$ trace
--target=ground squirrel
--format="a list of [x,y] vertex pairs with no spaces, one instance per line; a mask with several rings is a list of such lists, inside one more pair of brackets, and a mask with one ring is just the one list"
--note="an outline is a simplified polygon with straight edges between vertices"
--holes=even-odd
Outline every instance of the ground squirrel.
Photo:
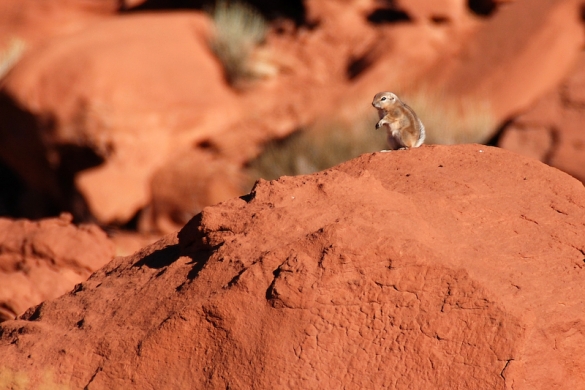
[[388,92],[380,92],[374,96],[372,104],[378,111],[380,119],[376,126],[378,130],[381,126],[385,125],[387,129],[387,140],[391,150],[419,147],[424,142],[425,136],[425,127],[412,108],[407,105],[402,101],[394,93]]

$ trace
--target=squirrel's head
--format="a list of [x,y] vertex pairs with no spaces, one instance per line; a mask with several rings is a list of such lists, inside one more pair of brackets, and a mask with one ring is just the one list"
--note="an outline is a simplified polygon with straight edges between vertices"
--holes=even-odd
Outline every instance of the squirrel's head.
[[373,98],[372,105],[377,109],[385,109],[394,105],[398,102],[401,102],[397,95],[391,92],[381,92],[377,94]]

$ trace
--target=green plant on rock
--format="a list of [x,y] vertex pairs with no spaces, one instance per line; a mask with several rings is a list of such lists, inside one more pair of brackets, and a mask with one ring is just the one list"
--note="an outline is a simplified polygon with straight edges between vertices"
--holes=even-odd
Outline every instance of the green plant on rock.
[[283,175],[290,176],[308,174],[326,169],[365,153],[379,151],[386,147],[386,132],[375,130],[375,119],[373,115],[354,124],[338,123],[328,123],[297,131],[285,139],[272,142],[266,145],[263,151],[255,160],[250,163],[250,175],[254,178],[275,179]]
[[266,38],[267,30],[267,24],[262,15],[249,5],[238,1],[230,2],[221,0],[216,3],[215,7],[211,12],[214,26],[214,30],[210,42],[210,47],[223,65],[226,77],[230,84],[235,85],[243,81],[253,79],[259,76],[258,67],[259,69],[257,50]]

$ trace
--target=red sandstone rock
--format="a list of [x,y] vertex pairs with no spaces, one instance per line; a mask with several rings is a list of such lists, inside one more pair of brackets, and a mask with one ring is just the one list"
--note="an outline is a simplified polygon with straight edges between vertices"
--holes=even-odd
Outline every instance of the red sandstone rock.
[[419,0],[399,0],[395,2],[397,7],[401,9],[404,9],[408,16],[412,17],[415,21],[419,21],[449,23],[458,23],[465,19],[470,17],[467,7],[467,1],[457,0],[443,0],[439,1]]
[[583,45],[583,23],[581,19],[580,4],[577,0],[539,0],[530,2],[516,1],[500,10],[468,40],[465,48],[451,62],[446,58],[437,66],[432,78],[436,78],[450,94],[465,96],[469,99],[488,100],[495,117],[499,123],[526,108],[545,92],[556,86],[562,80],[573,65]]
[[178,231],[195,215],[199,213],[203,208],[241,195],[249,189],[251,185],[242,173],[240,167],[225,160],[215,158],[212,153],[204,153],[199,150],[192,150],[169,159],[167,163],[156,171],[153,175],[150,186],[151,199],[148,206],[140,215],[138,230],[142,232],[162,232],[166,234]]
[[[126,16],[97,23],[81,32],[56,39],[23,59],[6,80],[5,92],[25,111],[3,130],[4,141],[1,147],[5,160],[32,186],[42,186],[41,190],[58,198],[60,188],[55,189],[62,180],[59,176],[66,151],[77,148],[94,160],[102,159],[104,163],[74,172],[75,189],[83,195],[93,216],[103,223],[126,222],[149,202],[148,185],[151,175],[172,156],[189,149],[214,128],[203,130],[209,122],[219,126],[231,117],[218,114],[225,101],[235,101],[235,94],[225,86],[220,68],[210,53],[205,39],[209,25],[208,19],[199,13]],[[16,125],[29,133],[28,138],[9,136]],[[31,128],[36,119],[25,121],[27,112],[35,116],[39,124],[37,129]],[[230,108],[233,115],[238,115],[238,104]],[[30,169],[33,159],[38,163],[31,174]],[[38,146],[31,157],[31,144]]]
[[119,9],[120,5],[118,0],[3,0],[0,4],[0,50],[4,50],[6,42],[10,39],[17,38],[24,40],[29,46],[40,44],[52,36],[69,33],[82,29],[89,24],[107,15],[111,15]]
[[544,94],[531,108],[514,119],[503,131],[499,141],[499,146],[525,155],[533,157],[562,170],[585,182],[585,130],[582,125],[585,121],[585,56],[581,55],[576,66],[561,85],[557,88]]
[[[310,5],[310,14],[322,21],[314,31],[305,30],[290,36],[270,35],[268,45],[281,72],[279,77],[257,85],[253,89],[237,94],[225,84],[220,66],[207,47],[209,20],[199,13],[127,16],[94,23],[85,30],[49,41],[46,46],[30,52],[13,70],[6,80],[4,98],[0,108],[8,124],[1,132],[0,154],[29,186],[51,198],[59,207],[72,210],[78,215],[90,214],[103,224],[126,222],[143,209],[153,209],[156,195],[148,190],[153,187],[155,173],[177,161],[175,156],[210,149],[229,166],[242,166],[258,154],[264,142],[287,135],[319,118],[341,115],[360,116],[371,111],[369,101],[381,83],[422,73],[423,65],[413,67],[410,61],[401,62],[383,76],[374,73],[359,89],[347,90],[348,68],[353,60],[368,53],[373,42],[379,50],[387,39],[378,39],[378,27],[366,20],[373,7],[356,4],[352,7],[336,2],[329,2],[330,7]],[[418,51],[435,52],[436,38],[430,46],[426,27],[416,27],[417,34],[405,39],[411,30],[399,31],[384,28],[384,34],[399,37],[400,43],[390,50],[383,50],[384,56],[404,54],[402,49],[417,41]],[[76,193],[81,194],[90,210],[75,210],[70,200]],[[216,187],[238,187],[238,182],[227,183],[223,177],[210,184]],[[173,220],[173,215],[163,215],[160,220]],[[25,137],[14,137],[15,129]],[[195,199],[197,203],[205,205],[205,199]],[[324,14],[327,9],[334,13],[328,16]],[[72,176],[63,178],[63,171]]]
[[585,307],[583,302],[585,270],[585,190],[582,184],[564,173],[533,160],[491,146],[426,146],[408,151],[369,154],[318,174],[258,182],[252,194],[204,209],[177,236],[171,235],[130,257],[115,259],[69,293],[32,309],[19,319],[0,324],[0,364],[10,382],[24,377],[32,389],[45,383],[50,372],[52,383],[76,389],[135,388],[288,388],[579,389],[585,381]]
[[[318,61],[325,63],[313,71],[334,74],[339,67],[341,76],[336,84],[347,83],[341,92],[336,91],[332,97],[324,100],[332,100],[335,104],[329,115],[363,115],[361,108],[370,108],[369,104],[374,94],[382,90],[403,91],[430,84],[433,80],[429,78],[430,70],[441,66],[455,55],[479,22],[465,11],[465,2],[456,0],[404,2],[350,1],[350,8],[345,1],[331,0],[327,1],[307,1],[307,7],[310,19],[320,21],[319,26],[302,49],[318,57]],[[394,22],[390,16],[383,16],[389,11],[403,11],[412,21]],[[444,21],[440,23],[431,22],[435,16]],[[329,85],[325,93],[337,85]]]
[[[397,2],[415,21],[399,23],[373,17],[385,2],[328,0],[306,2],[307,18],[314,26],[283,34],[270,33],[266,48],[280,73],[238,94],[226,85],[220,65],[205,44],[211,22],[201,13],[146,14],[94,20],[84,30],[72,29],[31,50],[6,79],[0,106],[0,116],[9,117],[0,129],[0,155],[26,182],[28,186],[54,200],[56,207],[71,210],[81,216],[91,215],[103,224],[125,224],[140,212],[146,230],[170,231],[178,211],[185,216],[218,196],[183,201],[183,177],[207,177],[204,172],[179,171],[174,165],[188,165],[176,156],[213,152],[213,161],[225,161],[228,171],[245,165],[260,152],[264,143],[320,121],[357,123],[374,114],[369,103],[373,95],[383,89],[394,90],[429,84],[437,76],[456,93],[489,93],[499,122],[534,99],[547,86],[553,85],[578,50],[582,37],[576,2],[540,0],[527,13],[525,1],[506,6],[484,21],[471,17],[463,0]],[[233,196],[238,181],[218,177],[200,181]],[[107,14],[112,2],[87,2],[102,5],[93,12]],[[157,183],[171,184],[158,192]]]
[[90,274],[110,261],[114,254],[114,247],[103,231],[94,225],[82,225],[78,227],[71,224],[70,216],[64,214],[62,217],[37,221],[0,219],[0,321],[12,319],[21,314],[28,308],[45,300],[54,298],[68,291],[76,284],[85,280]]

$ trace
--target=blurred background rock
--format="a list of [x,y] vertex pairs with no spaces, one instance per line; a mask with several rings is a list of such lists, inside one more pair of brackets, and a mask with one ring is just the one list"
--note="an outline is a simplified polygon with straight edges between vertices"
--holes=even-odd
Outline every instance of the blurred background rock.
[[501,146],[539,159],[585,180],[583,116],[583,7],[579,1],[392,0],[220,1],[5,0],[0,6],[0,211],[6,217],[43,218],[70,212],[76,223],[93,222],[105,229],[111,237],[139,233],[137,248],[143,245],[145,235],[152,238],[177,230],[204,207],[248,192],[255,179],[312,173],[364,153],[384,149],[384,136],[374,130],[375,112],[369,104],[373,95],[382,90],[395,91],[414,108],[427,127],[428,143],[446,144],[475,142]]

